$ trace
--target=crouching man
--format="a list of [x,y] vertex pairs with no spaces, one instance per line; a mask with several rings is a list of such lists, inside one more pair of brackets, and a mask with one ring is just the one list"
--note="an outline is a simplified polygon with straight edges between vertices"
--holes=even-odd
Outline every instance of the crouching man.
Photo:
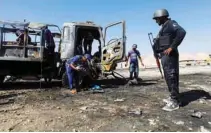
[[[79,72],[82,68],[87,66],[87,61],[90,61],[91,59],[91,55],[87,54],[83,55],[85,56],[81,55],[77,55],[69,59],[66,63],[66,72],[68,77],[69,89],[70,89],[72,94],[74,94],[78,92],[80,90],[78,89],[79,83],[78,85],[79,81],[79,76],[78,74]],[[75,81],[75,89],[73,89],[73,78]]]

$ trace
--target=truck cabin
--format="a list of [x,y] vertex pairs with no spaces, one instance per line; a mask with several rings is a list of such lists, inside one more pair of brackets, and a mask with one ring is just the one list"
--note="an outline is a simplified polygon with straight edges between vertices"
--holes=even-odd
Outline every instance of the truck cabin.
[[[92,56],[97,58],[100,59],[101,51],[101,45],[103,42],[102,31],[102,27],[96,25],[92,22],[73,22],[69,23],[65,23],[64,25],[63,32],[63,40],[62,45],[67,45],[64,47],[68,49],[63,50],[68,54],[64,54],[65,52],[63,54],[65,58],[68,58],[72,56],[77,55],[91,54]],[[73,36],[74,34],[74,38]],[[67,46],[68,44],[68,48]]]
[[44,30],[43,28],[47,26],[56,28],[60,32],[55,32],[51,30],[55,43],[57,43],[57,49],[59,48],[59,44],[61,36],[61,32],[58,26],[54,25],[50,25],[37,23],[21,22],[4,22],[0,21],[1,26],[0,27],[0,57],[4,57],[27,58],[38,59],[42,59],[43,56],[42,49],[45,49],[46,43],[45,45],[44,34]]

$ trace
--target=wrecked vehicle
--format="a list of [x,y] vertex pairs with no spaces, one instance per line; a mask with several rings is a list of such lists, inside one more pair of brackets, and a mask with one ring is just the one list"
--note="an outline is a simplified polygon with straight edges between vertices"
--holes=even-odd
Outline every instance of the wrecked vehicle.
[[[125,21],[110,24],[106,26],[103,34],[103,28],[100,26],[92,22],[89,21],[85,22],[76,22],[64,23],[63,25],[61,47],[61,63],[56,65],[60,66],[60,73],[59,71],[62,80],[62,84],[63,86],[67,86],[67,75],[65,71],[65,64],[66,60],[75,55],[85,54],[81,51],[82,44],[82,42],[81,44],[83,38],[86,33],[91,33],[93,36],[96,41],[97,39],[98,45],[98,51],[96,51],[93,55],[92,53],[93,58],[89,65],[89,75],[83,75],[85,76],[80,75],[80,78],[79,85],[83,85],[84,83],[89,82],[90,78],[94,79],[98,79],[100,77],[104,77],[110,75],[114,75],[114,71],[116,67],[118,62],[121,62],[124,58],[125,53],[126,49],[125,45],[126,41],[125,30]],[[108,30],[113,27],[117,27],[120,26],[121,30],[119,37],[109,36],[107,36],[111,34],[108,34]],[[119,35],[114,35],[117,36]]]
[[[59,46],[60,42],[61,35],[61,31],[57,25],[49,24],[45,24],[29,22],[21,22],[13,21],[15,22],[7,21],[0,21],[0,81],[2,82],[7,75],[17,78],[21,79],[35,77],[38,79],[44,78],[49,81],[52,79],[52,75],[57,76],[51,72],[57,72],[56,63],[57,59],[59,62],[60,57],[59,53],[55,51],[54,55],[49,55],[48,49],[46,47],[46,42],[44,38],[44,27],[48,27],[51,31],[55,41],[55,44]],[[55,57],[52,59],[50,59],[51,56]]]
[[[92,54],[93,58],[91,62],[89,62],[89,68],[85,71],[88,73],[81,73],[79,76],[80,81],[79,85],[83,85],[89,81],[90,77],[93,79],[96,79],[101,76],[106,77],[104,76],[113,75],[114,77],[114,71],[116,67],[118,62],[120,62],[124,59],[126,38],[125,33],[125,21],[114,23],[109,25],[105,28],[103,34],[103,28],[93,23],[94,22],[71,22],[63,24],[62,34],[58,26],[51,24],[46,24],[27,22],[1,22],[2,26],[0,28],[1,43],[0,52],[1,53],[0,58],[0,72],[1,82],[7,74],[8,75],[13,76],[17,78],[24,79],[24,77],[33,76],[39,79],[44,78],[46,82],[50,82],[53,79],[61,80],[63,86],[67,86],[67,76],[65,68],[65,64],[68,59],[76,55],[80,55],[85,54],[81,52],[79,47],[82,47],[82,42],[84,37],[87,33],[91,33],[93,35],[94,39],[98,41],[98,51]],[[46,49],[46,44],[43,33],[44,32],[43,27],[47,27],[56,29],[58,31],[51,30],[54,40],[56,44],[55,52],[52,56],[48,54],[48,49]],[[110,40],[107,33],[111,27],[116,27],[121,25],[121,31],[119,37],[112,37]],[[13,36],[20,30],[24,31],[23,32],[24,40],[21,45],[18,41],[17,36]],[[6,35],[10,33],[10,36]]]

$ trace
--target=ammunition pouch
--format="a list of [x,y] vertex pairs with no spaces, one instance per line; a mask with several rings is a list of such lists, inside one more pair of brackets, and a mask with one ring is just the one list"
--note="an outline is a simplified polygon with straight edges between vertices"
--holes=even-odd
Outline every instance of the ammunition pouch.
[[155,44],[156,53],[160,53],[169,48],[173,41],[172,37],[170,36],[160,36],[158,40]]

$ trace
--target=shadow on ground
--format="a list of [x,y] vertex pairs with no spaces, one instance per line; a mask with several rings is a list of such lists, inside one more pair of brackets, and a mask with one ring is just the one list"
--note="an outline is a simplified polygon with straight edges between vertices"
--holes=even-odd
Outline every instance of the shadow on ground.
[[56,87],[61,87],[61,83],[59,81],[55,81],[50,84],[44,83],[46,82],[41,82],[41,83],[37,81],[28,81],[26,82],[7,82],[3,84],[1,84],[0,90],[14,90],[19,89],[17,90],[25,89],[23,90],[30,89],[50,89]]
[[119,85],[128,85],[126,84],[133,86],[146,86],[156,84],[159,79],[151,80],[144,80],[137,82],[139,83],[130,84],[129,79],[124,78],[126,79],[121,78],[123,79],[117,78],[119,79],[108,79],[98,80],[94,82],[93,83],[95,84],[105,86],[102,88],[113,88],[118,86]]
[[186,106],[190,103],[197,100],[202,98],[207,99],[205,100],[211,99],[211,97],[209,93],[203,90],[190,90],[192,91],[188,91],[186,92],[180,93],[181,103],[182,101],[182,107]]

